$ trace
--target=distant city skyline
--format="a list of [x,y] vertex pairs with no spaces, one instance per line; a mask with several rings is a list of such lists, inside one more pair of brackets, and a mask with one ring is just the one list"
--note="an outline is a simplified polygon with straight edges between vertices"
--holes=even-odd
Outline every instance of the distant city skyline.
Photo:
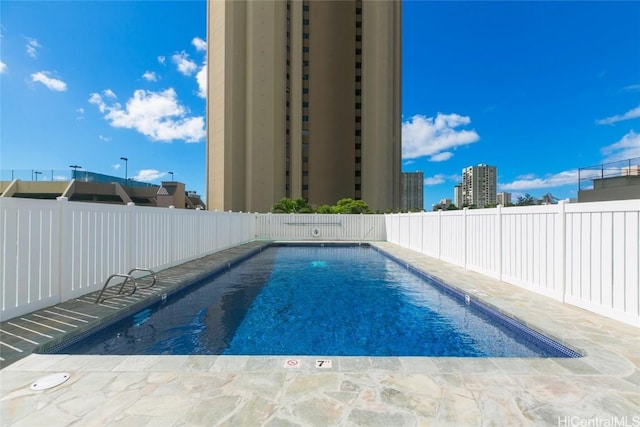
[[[562,199],[576,197],[578,168],[620,159],[640,157],[640,27],[640,2],[403,2],[402,121],[403,147],[402,170],[424,172],[424,208],[451,196],[454,185],[461,181],[461,168],[482,163],[498,166],[498,192],[510,191],[515,199],[526,192],[538,197],[549,192]],[[206,2],[5,2],[0,3],[0,82],[2,93],[2,113],[0,117],[0,169],[31,170],[70,170],[69,165],[81,165],[84,170],[119,176],[127,166],[129,177],[156,183],[171,176],[204,195],[205,179]]]

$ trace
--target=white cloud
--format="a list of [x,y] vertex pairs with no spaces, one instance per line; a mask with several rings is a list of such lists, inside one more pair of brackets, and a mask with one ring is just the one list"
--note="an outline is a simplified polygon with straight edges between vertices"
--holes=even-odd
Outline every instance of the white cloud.
[[424,181],[424,185],[429,186],[441,184],[445,182],[447,182],[446,181],[445,177],[441,174],[437,174],[433,176],[425,178]]
[[112,166],[114,170],[119,170],[121,166],[120,164],[115,164]]
[[137,181],[148,182],[156,181],[162,178],[168,174],[165,172],[160,172],[154,169],[146,169],[144,170],[140,170],[137,175],[133,176],[132,179]]
[[110,89],[105,89],[103,92],[105,96],[110,97],[108,98],[116,99],[117,97],[115,93]]
[[536,175],[532,173],[527,174],[521,175],[520,175],[516,178],[519,180],[531,180],[536,178]]
[[473,130],[457,130],[456,128],[470,124],[470,118],[456,114],[445,114],[439,113],[435,118],[418,115],[413,116],[410,120],[402,124],[402,159],[408,159],[428,156],[430,161],[445,161],[454,155],[450,150],[477,142],[481,137]]
[[198,37],[194,37],[193,41],[192,39],[192,44],[195,46],[196,50],[201,51],[206,51],[207,49],[207,45],[206,41],[203,40]]
[[98,93],[92,93],[89,99],[89,103],[96,105],[97,105],[100,112],[103,113],[106,111],[107,107],[101,97]]
[[430,186],[442,184],[449,181],[452,182],[459,183],[462,179],[460,175],[453,174],[453,175],[436,174],[436,175],[429,177],[424,179],[424,186]]
[[517,190],[526,190],[559,187],[572,184],[577,186],[578,180],[578,170],[569,170],[554,174],[548,175],[543,178],[537,178],[531,175],[516,180],[510,183],[502,184],[498,185],[500,191]]
[[146,71],[142,76],[145,80],[149,81],[153,81],[153,82],[157,81],[157,77],[155,73],[155,72]]
[[187,76],[192,75],[197,68],[197,64],[191,60],[186,52],[182,51],[182,52],[172,55],[172,60],[177,66],[178,71],[183,74]]
[[627,86],[622,89],[625,91],[636,91],[640,90],[640,84],[633,84],[628,86]]
[[84,108],[80,107],[81,108],[76,109],[76,113],[78,114],[77,119],[78,120],[82,120],[84,119],[84,115],[85,111]]
[[196,79],[198,84],[199,89],[198,92],[198,96],[206,100],[207,92],[207,66],[205,62],[202,66],[196,75]]
[[104,118],[109,121],[112,127],[134,129],[153,140],[167,142],[175,140],[183,140],[187,142],[197,142],[205,138],[204,120],[202,116],[189,117],[187,109],[179,103],[175,90],[170,88],[161,92],[156,92],[141,90],[136,90],[123,109],[120,104],[107,105],[99,94],[95,93],[91,94],[89,102],[97,106],[101,113],[105,113]]
[[26,37],[27,41],[26,48],[27,53],[30,57],[35,58],[37,57],[38,49],[42,47],[39,43],[37,39]]
[[98,138],[103,141],[108,142],[112,139],[111,138],[101,135],[99,135]]
[[604,125],[605,124],[612,124],[621,121],[628,120],[640,117],[640,106],[632,109],[621,115],[616,115],[602,119],[596,121],[596,124]]
[[445,151],[434,155],[430,157],[429,161],[436,162],[445,161],[452,157],[454,153]]
[[607,156],[604,160],[604,162],[610,162],[640,157],[640,135],[631,130],[630,132],[625,135],[618,141],[601,149],[603,155]]
[[165,64],[165,56],[159,56],[157,57],[158,63],[159,63],[163,65]]
[[51,73],[43,71],[32,74],[31,77],[33,82],[37,82],[41,83],[51,90],[54,91],[66,91],[67,87],[66,83],[61,80],[47,76]]
[[5,63],[1,61],[0,62],[0,74],[5,72],[7,69],[7,67]]

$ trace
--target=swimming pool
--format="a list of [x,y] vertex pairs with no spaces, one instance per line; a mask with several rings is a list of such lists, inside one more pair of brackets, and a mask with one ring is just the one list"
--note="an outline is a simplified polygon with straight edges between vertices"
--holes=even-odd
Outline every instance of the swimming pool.
[[63,345],[55,352],[77,354],[193,354],[272,355],[521,357],[578,357],[576,353],[483,306],[465,300],[464,295],[459,295],[428,278],[418,275],[368,246],[277,246],[271,247],[212,279],[171,296],[164,303],[158,303],[76,342]]

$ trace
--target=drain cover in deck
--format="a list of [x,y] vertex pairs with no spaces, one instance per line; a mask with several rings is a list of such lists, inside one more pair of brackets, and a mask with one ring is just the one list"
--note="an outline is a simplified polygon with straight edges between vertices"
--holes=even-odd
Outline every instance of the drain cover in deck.
[[55,373],[42,378],[38,380],[31,385],[31,390],[44,390],[52,388],[57,386],[63,383],[69,379],[70,375],[69,373]]

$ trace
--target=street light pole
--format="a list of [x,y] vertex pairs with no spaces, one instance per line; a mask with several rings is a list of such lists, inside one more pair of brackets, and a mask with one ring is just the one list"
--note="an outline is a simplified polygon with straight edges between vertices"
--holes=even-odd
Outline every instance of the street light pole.
[[174,179],[174,173],[171,171],[167,172],[171,175],[171,180],[173,183]]
[[42,174],[42,172],[40,171],[34,171],[35,176],[35,180],[37,183],[38,179],[38,175]]
[[128,176],[128,158],[124,157],[119,158],[125,162],[125,185],[127,184]]
[[73,179],[76,179],[77,177],[77,169],[82,168],[81,166],[77,165],[70,165],[70,168],[74,169],[73,174]]

